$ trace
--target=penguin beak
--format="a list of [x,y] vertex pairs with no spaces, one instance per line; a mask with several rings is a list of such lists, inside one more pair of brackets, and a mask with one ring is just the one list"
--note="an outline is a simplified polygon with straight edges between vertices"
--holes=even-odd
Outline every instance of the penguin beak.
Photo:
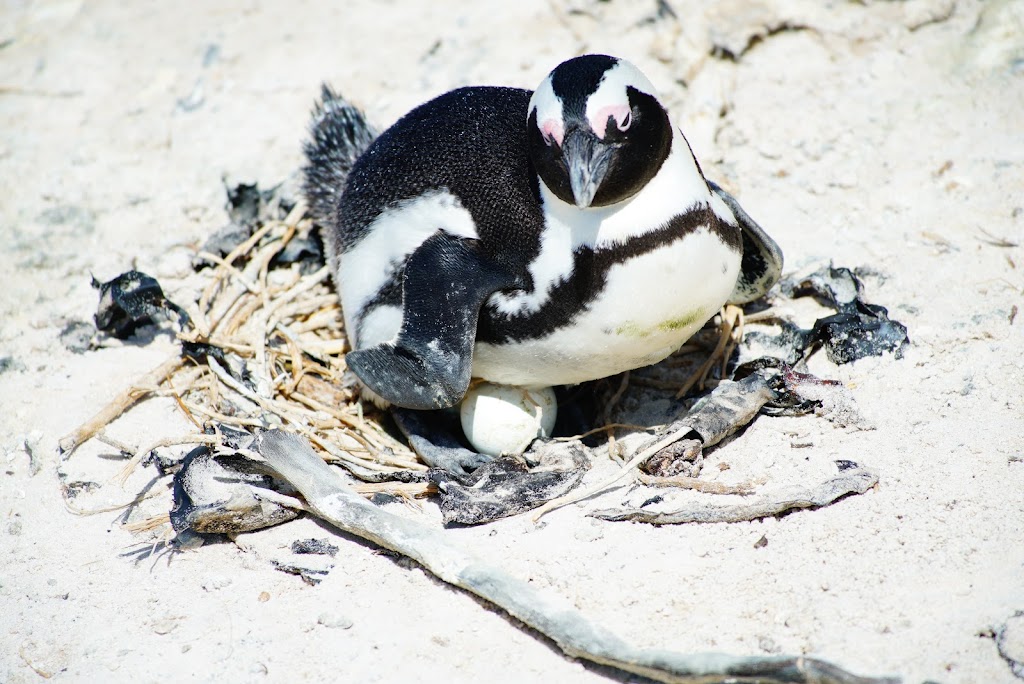
[[577,207],[583,209],[590,207],[597,192],[608,171],[613,150],[612,146],[606,144],[588,131],[577,129],[567,133],[563,142],[562,152],[568,173],[573,197]]

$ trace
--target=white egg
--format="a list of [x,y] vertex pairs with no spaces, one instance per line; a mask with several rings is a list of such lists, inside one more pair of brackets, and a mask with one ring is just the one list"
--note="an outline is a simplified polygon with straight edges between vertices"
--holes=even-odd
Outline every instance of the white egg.
[[521,454],[536,437],[550,435],[554,427],[557,411],[557,404],[554,390],[550,387],[530,389],[482,382],[468,391],[461,404],[461,421],[464,433],[475,450],[485,455]]

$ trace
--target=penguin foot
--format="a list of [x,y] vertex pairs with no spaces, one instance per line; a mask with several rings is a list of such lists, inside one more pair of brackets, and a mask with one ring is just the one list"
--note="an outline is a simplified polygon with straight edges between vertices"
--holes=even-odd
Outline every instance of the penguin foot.
[[393,406],[392,415],[398,427],[408,439],[412,448],[428,466],[441,469],[460,476],[472,471],[493,460],[491,456],[478,453],[464,447],[459,439],[461,428],[458,414],[444,411],[424,411],[407,409]]

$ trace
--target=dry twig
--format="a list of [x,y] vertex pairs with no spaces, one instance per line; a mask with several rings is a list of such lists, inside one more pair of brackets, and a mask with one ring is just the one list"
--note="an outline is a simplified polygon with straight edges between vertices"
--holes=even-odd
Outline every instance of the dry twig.
[[72,432],[59,440],[59,448],[64,458],[68,458],[80,445],[92,438],[105,427],[121,415],[137,402],[162,384],[184,364],[183,359],[176,356],[166,361],[125,390],[87,421]]
[[698,369],[683,385],[676,394],[677,399],[682,398],[695,384],[702,390],[705,386],[708,374],[715,365],[720,362],[724,365],[736,343],[732,341],[734,328],[736,330],[738,322],[741,326],[743,313],[741,308],[733,305],[726,305],[722,311],[721,317],[722,321],[719,340],[713,352]]

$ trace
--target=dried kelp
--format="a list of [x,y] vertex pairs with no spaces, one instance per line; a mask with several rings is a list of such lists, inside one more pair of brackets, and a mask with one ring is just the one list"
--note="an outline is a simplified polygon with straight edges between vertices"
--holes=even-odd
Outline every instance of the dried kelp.
[[138,271],[133,270],[122,274],[105,283],[100,283],[93,278],[93,287],[99,291],[100,296],[98,309],[94,319],[97,329],[121,339],[131,336],[139,326],[154,322],[154,317],[175,319],[182,328],[188,324],[189,316],[183,309],[166,298],[162,289],[154,278]]
[[321,555],[333,557],[338,553],[339,547],[324,539],[308,538],[310,539],[294,540],[290,546],[292,553],[299,555]]
[[440,507],[445,524],[455,523],[469,525],[488,522],[530,510],[575,488],[590,467],[590,454],[580,442],[546,442],[530,455],[537,463],[532,469],[522,456],[502,456],[482,466],[467,476],[439,469],[430,470],[430,479],[437,485]]
[[867,357],[893,353],[898,359],[909,342],[907,327],[897,321],[889,319],[887,308],[866,302],[862,281],[848,268],[829,265],[801,278],[784,280],[779,284],[782,294],[789,297],[812,296],[837,313],[816,320],[810,329],[803,329],[788,321],[780,321],[780,332],[774,335],[755,333],[746,340],[748,347],[762,348],[762,355],[780,359],[792,366],[821,346],[831,361],[837,364],[845,364]]
[[714,504],[705,502],[682,509],[667,511],[655,511],[638,508],[603,509],[590,512],[590,516],[611,521],[629,521],[649,523],[657,525],[691,523],[734,522],[748,521],[782,514],[795,509],[806,508],[816,508],[826,506],[847,495],[863,493],[878,483],[878,473],[849,462],[840,462],[840,474],[813,487],[790,487],[780,492],[763,494],[755,501],[732,505]]
[[876,356],[891,352],[900,358],[904,346],[909,343],[906,326],[888,318],[888,311],[884,307],[868,303],[864,298],[862,283],[850,269],[833,267],[829,265],[792,284],[792,291],[794,295],[809,291],[826,302],[837,310],[837,314],[817,320],[812,328],[815,341],[824,347],[830,360],[838,364],[848,363],[868,356]]
[[202,445],[190,452],[183,461],[173,480],[173,506],[168,517],[175,531],[191,530],[200,533],[238,533],[260,529],[293,519],[301,513],[296,506],[289,507],[260,494],[266,491],[280,491],[279,484],[270,476],[251,466],[249,460],[232,454],[214,455],[208,447]]

